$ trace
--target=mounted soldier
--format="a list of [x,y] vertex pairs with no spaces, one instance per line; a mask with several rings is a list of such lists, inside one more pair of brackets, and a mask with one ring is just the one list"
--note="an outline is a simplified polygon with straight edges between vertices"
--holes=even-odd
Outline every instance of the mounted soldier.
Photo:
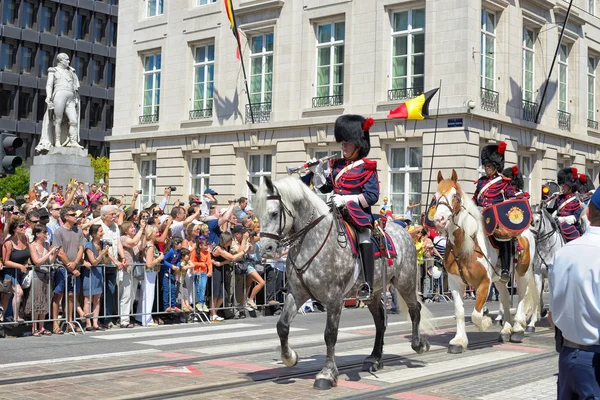
[[578,180],[578,190],[580,197],[580,201],[587,206],[591,197],[595,191],[595,186],[593,183],[592,178],[588,175],[580,174]]
[[510,168],[504,169],[502,173],[503,176],[510,179],[510,184],[515,192],[515,197],[525,198],[529,199],[531,195],[527,192],[524,192],[524,178],[517,165],[515,165]]
[[557,182],[560,186],[561,192],[556,198],[553,204],[548,205],[548,210],[558,221],[561,227],[561,230],[567,242],[571,241],[580,237],[580,219],[582,212],[582,207],[576,192],[579,188],[579,176],[576,168],[564,168],[558,171],[557,178]]
[[[480,178],[475,183],[477,187],[473,196],[473,200],[478,207],[485,208],[495,205],[516,197],[516,193],[511,184],[511,179],[498,173],[504,169],[504,154],[506,150],[506,142],[501,142],[497,145],[488,145],[482,148],[481,153],[481,162],[486,174]],[[501,262],[501,281],[507,283],[510,279],[510,269],[512,245],[512,238],[500,238],[488,231],[489,239],[494,246],[498,248]],[[496,228],[494,223],[493,231]]]
[[374,248],[371,238],[371,231],[373,227],[373,216],[371,212],[371,206],[375,205],[379,198],[379,182],[377,174],[377,162],[366,158],[370,150],[370,140],[369,131],[374,122],[372,118],[365,118],[359,115],[342,115],[336,121],[334,131],[336,142],[342,143],[342,158],[332,159],[326,164],[320,163],[315,158],[308,162],[310,172],[301,179],[307,184],[311,183],[322,193],[332,193],[331,200],[335,207],[341,208],[344,219],[358,231],[358,240],[364,275],[364,283],[360,286],[357,296],[358,300],[369,300],[373,297]]

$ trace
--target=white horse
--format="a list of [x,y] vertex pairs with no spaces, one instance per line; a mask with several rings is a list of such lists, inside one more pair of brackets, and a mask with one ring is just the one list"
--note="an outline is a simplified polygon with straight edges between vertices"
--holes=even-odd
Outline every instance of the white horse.
[[[467,198],[458,183],[458,176],[453,169],[451,179],[444,179],[440,171],[437,175],[438,187],[435,197],[435,205],[431,212],[437,229],[447,233],[448,243],[445,253],[445,264],[448,274],[448,280],[454,303],[457,326],[456,336],[449,342],[449,353],[461,353],[468,347],[468,341],[465,329],[463,300],[462,295],[468,284],[476,288],[476,301],[475,308],[471,316],[472,321],[480,331],[485,331],[493,324],[485,307],[491,283],[495,283],[500,295],[501,304],[506,311],[510,309],[509,294],[506,284],[502,282],[496,270],[499,259],[499,253],[491,244],[484,232],[481,213],[471,199]],[[531,231],[525,230],[518,239],[523,248],[515,268],[515,276],[518,287],[519,301],[514,319],[507,312],[500,336],[502,341],[522,342],[527,320],[538,306],[539,298],[537,294],[531,265],[535,255],[535,240]]]

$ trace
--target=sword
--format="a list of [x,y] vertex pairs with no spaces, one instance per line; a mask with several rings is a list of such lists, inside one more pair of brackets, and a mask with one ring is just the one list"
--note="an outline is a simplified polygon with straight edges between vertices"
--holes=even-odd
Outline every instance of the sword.
[[316,160],[316,162],[310,163],[305,163],[297,167],[287,167],[287,171],[290,175],[294,173],[302,171],[309,168],[310,167],[329,160],[337,156],[335,155],[331,155]]

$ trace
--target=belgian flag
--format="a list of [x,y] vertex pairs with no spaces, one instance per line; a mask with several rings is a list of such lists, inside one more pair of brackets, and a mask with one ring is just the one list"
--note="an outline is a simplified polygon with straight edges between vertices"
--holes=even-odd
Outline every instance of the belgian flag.
[[232,0],[224,0],[226,13],[230,24],[230,27],[234,36],[236,39],[238,45],[236,49],[236,58],[241,61],[241,40],[236,21],[235,17],[235,13],[233,7]]
[[408,100],[397,108],[391,111],[386,118],[398,118],[412,120],[422,120],[429,117],[429,104],[434,95],[435,95],[440,88],[436,88],[414,98]]

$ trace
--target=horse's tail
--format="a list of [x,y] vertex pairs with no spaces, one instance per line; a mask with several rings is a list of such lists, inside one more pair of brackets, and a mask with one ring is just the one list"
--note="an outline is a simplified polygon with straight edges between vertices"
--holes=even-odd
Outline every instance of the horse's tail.
[[[420,320],[419,329],[420,333],[427,334],[434,334],[437,329],[437,327],[433,319],[433,315],[429,309],[420,301],[418,301],[420,305]],[[400,309],[401,313],[406,317],[407,321],[411,321],[410,315],[407,303],[405,301],[402,296],[397,296]]]

